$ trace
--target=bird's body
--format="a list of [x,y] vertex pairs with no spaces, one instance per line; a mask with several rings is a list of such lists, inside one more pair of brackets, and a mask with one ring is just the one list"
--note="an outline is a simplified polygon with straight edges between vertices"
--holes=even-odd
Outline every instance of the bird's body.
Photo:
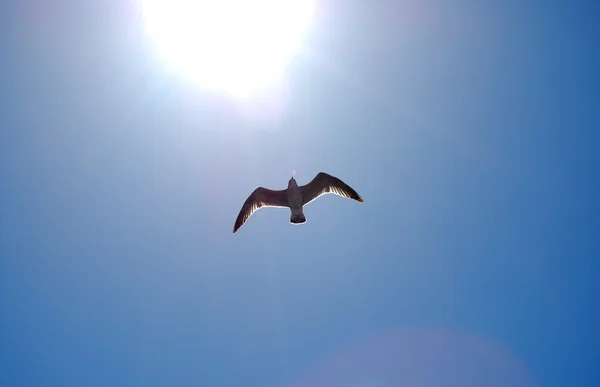
[[257,188],[248,198],[245,202],[236,220],[233,230],[234,233],[243,225],[254,212],[263,207],[287,207],[291,210],[290,223],[295,224],[301,224],[307,222],[303,211],[303,207],[312,201],[324,194],[331,193],[361,202],[364,201],[357,192],[339,179],[321,171],[311,182],[303,186],[299,186],[293,177],[289,180],[287,189],[277,191],[271,190],[261,187]]
[[290,208],[291,213],[290,222],[296,224],[300,224],[306,222],[303,212],[302,193],[300,188],[297,184],[294,178],[289,180],[287,192],[288,204]]

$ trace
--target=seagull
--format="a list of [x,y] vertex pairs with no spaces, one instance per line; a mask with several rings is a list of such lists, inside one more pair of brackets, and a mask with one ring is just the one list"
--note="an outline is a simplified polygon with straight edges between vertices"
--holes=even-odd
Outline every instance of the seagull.
[[312,181],[305,185],[299,187],[293,176],[288,183],[288,188],[284,190],[272,190],[261,187],[256,188],[253,192],[247,199],[241,209],[234,224],[233,234],[248,220],[251,215],[259,209],[265,207],[277,207],[290,208],[291,212],[290,223],[295,224],[302,224],[307,221],[303,212],[303,207],[324,194],[334,194],[360,202],[364,201],[360,195],[352,188],[339,179],[324,172],[319,172]]

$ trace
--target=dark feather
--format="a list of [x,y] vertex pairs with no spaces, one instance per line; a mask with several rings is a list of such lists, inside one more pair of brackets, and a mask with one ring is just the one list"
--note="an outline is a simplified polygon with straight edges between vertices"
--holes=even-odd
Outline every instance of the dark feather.
[[319,172],[311,182],[301,187],[300,186],[303,200],[303,206],[308,204],[322,195],[330,193],[338,195],[346,198],[355,200],[360,202],[364,201],[356,191],[341,180],[324,172]]
[[267,189],[262,187],[259,187],[248,197],[241,209],[234,224],[233,233],[235,233],[249,218],[254,212],[263,207],[288,207],[288,204],[286,190],[280,190],[276,191]]

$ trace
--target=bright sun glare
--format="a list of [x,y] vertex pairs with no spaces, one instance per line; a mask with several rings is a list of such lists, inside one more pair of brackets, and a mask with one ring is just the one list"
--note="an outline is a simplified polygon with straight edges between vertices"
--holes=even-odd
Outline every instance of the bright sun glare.
[[140,0],[148,33],[170,69],[206,88],[225,92],[242,97],[260,89],[278,84],[292,55],[297,53],[311,21],[314,4],[314,0]]

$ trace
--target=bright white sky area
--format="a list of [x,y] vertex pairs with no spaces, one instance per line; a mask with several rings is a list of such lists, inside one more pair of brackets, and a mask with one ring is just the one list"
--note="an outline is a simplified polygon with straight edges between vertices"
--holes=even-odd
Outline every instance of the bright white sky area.
[[285,75],[285,69],[294,55],[299,53],[303,39],[309,28],[314,9],[314,0],[222,0],[218,1],[202,0],[198,1],[182,0],[139,0],[147,33],[169,70],[207,89],[226,93],[234,97],[248,97],[253,93],[265,88],[277,87]]

